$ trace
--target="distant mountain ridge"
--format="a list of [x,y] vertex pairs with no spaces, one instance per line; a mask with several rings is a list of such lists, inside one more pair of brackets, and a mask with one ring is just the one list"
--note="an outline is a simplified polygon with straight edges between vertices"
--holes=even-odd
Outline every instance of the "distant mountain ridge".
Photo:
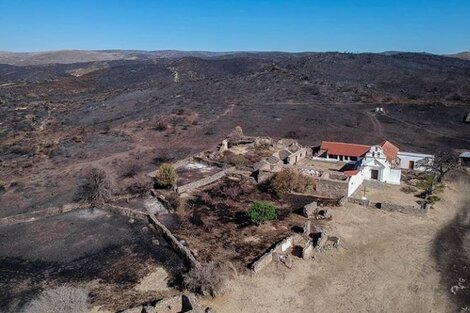
[[[22,66],[56,64],[66,64],[107,61],[122,60],[149,60],[162,58],[175,59],[186,57],[195,57],[203,59],[235,57],[233,56],[242,57],[255,56],[259,58],[271,58],[298,57],[308,55],[320,54],[320,52],[292,52],[270,51],[233,51],[221,52],[199,51],[162,50],[154,51],[132,50],[59,50],[57,51],[31,52],[4,52],[0,51],[0,64],[5,64]],[[470,60],[470,52],[456,53],[458,54],[447,55],[447,57],[453,57]],[[406,54],[411,52],[391,51],[387,51],[378,54],[390,56],[400,54]],[[423,52],[415,54],[429,54]],[[358,53],[361,54],[369,54],[367,53]]]

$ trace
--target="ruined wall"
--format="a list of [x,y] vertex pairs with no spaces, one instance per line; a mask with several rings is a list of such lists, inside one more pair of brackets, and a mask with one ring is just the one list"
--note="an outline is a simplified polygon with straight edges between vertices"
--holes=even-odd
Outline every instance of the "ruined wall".
[[352,198],[348,198],[349,202],[361,205],[372,208],[380,209],[389,211],[394,212],[399,212],[401,213],[422,216],[426,216],[428,209],[427,207],[424,209],[419,206],[407,205],[409,206],[400,205],[384,202],[379,202],[363,201],[362,199]]
[[81,209],[89,207],[90,206],[86,204],[74,203],[69,203],[71,204],[66,204],[61,207],[52,207],[42,210],[35,211],[6,217],[0,219],[0,225],[8,225],[27,222],[31,222],[45,217],[53,216],[69,212],[74,210]]
[[294,165],[301,160],[307,157],[308,152],[307,148],[301,148],[301,149],[293,153],[289,156],[287,158],[287,164]]
[[273,260],[273,253],[281,253],[285,252],[296,244],[301,240],[301,234],[295,234],[285,238],[279,242],[272,248],[267,252],[260,257],[254,262],[252,263],[250,267],[253,273],[257,273],[263,269],[270,264]]
[[103,207],[102,208],[114,214],[117,214],[136,219],[145,220],[147,219],[147,213],[125,207],[109,204],[105,204],[101,206]]
[[317,181],[316,190],[321,196],[333,198],[340,198],[346,196],[348,193],[348,181],[334,180],[327,178],[322,177]]
[[195,258],[189,249],[185,246],[173,235],[169,229],[165,227],[162,223],[159,222],[155,215],[149,213],[148,217],[150,222],[162,235],[169,243],[172,248],[183,258],[186,263],[190,268],[199,267],[200,264]]
[[233,172],[236,169],[233,167],[228,169],[227,169],[216,173],[210,176],[205,177],[201,179],[187,184],[179,187],[177,188],[177,192],[179,193],[190,192],[194,190],[214,182],[222,178],[228,174]]

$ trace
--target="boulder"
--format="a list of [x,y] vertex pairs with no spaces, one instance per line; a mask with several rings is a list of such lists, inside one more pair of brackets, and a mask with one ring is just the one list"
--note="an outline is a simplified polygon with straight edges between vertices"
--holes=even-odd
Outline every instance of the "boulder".
[[316,213],[317,207],[317,202],[315,201],[311,203],[304,206],[303,211],[303,215],[308,218],[314,218],[314,217]]

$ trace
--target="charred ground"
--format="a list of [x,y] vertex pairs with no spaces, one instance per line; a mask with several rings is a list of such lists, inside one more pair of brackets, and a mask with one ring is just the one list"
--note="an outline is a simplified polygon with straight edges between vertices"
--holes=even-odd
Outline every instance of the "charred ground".
[[[100,61],[87,63],[34,65],[24,66],[0,65],[0,146],[0,156],[2,188],[0,201],[3,215],[9,215],[48,204],[55,205],[70,199],[81,169],[96,165],[117,169],[138,162],[143,171],[154,167],[156,162],[178,158],[215,144],[237,124],[247,133],[299,139],[302,143],[317,144],[321,139],[343,140],[372,144],[387,138],[404,149],[427,152],[443,149],[470,148],[470,128],[462,119],[470,110],[470,62],[454,58],[412,53],[387,55],[371,54],[311,53],[296,54],[274,53],[241,53],[230,55],[216,55],[209,58],[185,57]],[[369,111],[378,106],[385,108],[386,116],[372,116]]]
[[[92,167],[104,168],[112,179],[115,193],[125,193],[131,184],[161,163],[180,159],[215,145],[238,124],[248,134],[295,138],[304,144],[315,145],[321,140],[341,140],[374,145],[387,138],[404,150],[423,152],[470,149],[470,125],[463,123],[464,116],[470,112],[470,61],[432,55],[407,53],[387,55],[372,54],[308,53],[297,54],[275,53],[247,53],[220,55],[180,55],[169,52],[158,57],[145,57],[129,60],[102,59],[84,63],[29,65],[0,65],[0,218],[71,202],[81,177]],[[11,226],[1,228],[0,257],[6,270],[0,283],[13,287],[15,278],[9,276],[17,268],[32,269],[25,277],[39,277],[23,297],[18,296],[24,291],[14,289],[0,301],[11,306],[13,298],[29,299],[41,288],[39,281],[47,275],[57,280],[75,281],[75,277],[56,273],[64,268],[55,260],[44,261],[29,252],[38,253],[41,242],[54,235],[53,229],[42,224],[58,222],[53,220],[34,222],[44,232],[33,235],[34,227],[27,230]],[[90,251],[104,260],[118,260],[112,251],[133,250],[131,261],[136,259],[135,255],[148,257],[134,241],[141,238],[145,247],[150,239],[121,221],[112,221],[112,225],[121,225],[125,242],[115,249]],[[78,256],[59,263],[72,264],[73,272],[88,268],[90,258]],[[113,281],[115,273],[108,273],[99,261],[92,265],[96,277]],[[373,115],[374,107],[383,107],[386,115]],[[131,166],[136,166],[136,176],[129,178],[126,174]],[[32,235],[38,243],[33,247],[27,246]],[[132,277],[124,279],[132,283],[138,275],[130,271]],[[77,233],[77,242],[90,234]],[[50,251],[62,251],[58,242]],[[152,257],[162,262],[163,252]],[[79,229],[91,229],[88,223]]]

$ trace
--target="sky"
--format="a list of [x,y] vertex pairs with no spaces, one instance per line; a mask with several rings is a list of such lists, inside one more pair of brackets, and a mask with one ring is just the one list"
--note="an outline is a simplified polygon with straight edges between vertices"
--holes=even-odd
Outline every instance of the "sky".
[[409,51],[444,54],[470,50],[470,0],[329,0],[319,1],[296,0],[272,1],[256,0],[251,1],[241,0],[132,0],[0,0],[0,51],[44,51],[70,49],[91,50],[119,49],[136,50],[155,50],[252,51],[324,51],[357,52]]

